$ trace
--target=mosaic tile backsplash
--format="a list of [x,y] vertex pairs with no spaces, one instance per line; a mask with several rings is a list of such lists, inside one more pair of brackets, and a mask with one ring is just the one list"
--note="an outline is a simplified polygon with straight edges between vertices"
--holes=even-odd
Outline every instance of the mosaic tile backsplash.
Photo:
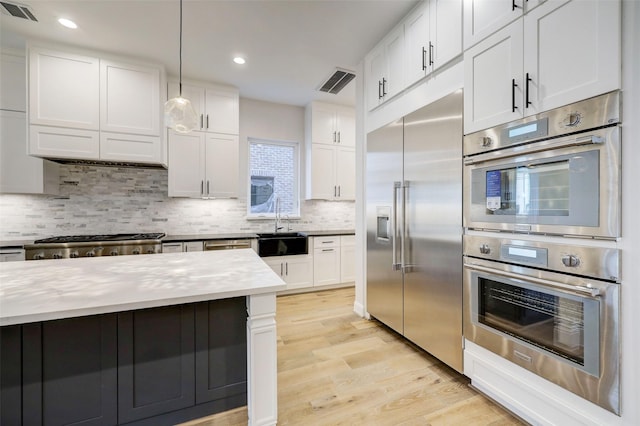
[[[197,199],[167,198],[167,170],[106,167],[77,165],[61,165],[60,170],[60,194],[55,196],[45,195],[0,195],[0,240],[33,239],[60,235],[159,232],[176,235],[181,234],[221,233],[271,231],[273,227],[273,220],[246,220],[246,199],[201,200]],[[314,201],[301,201],[301,220],[291,220],[292,230],[332,230],[353,229],[355,225],[355,202]]]

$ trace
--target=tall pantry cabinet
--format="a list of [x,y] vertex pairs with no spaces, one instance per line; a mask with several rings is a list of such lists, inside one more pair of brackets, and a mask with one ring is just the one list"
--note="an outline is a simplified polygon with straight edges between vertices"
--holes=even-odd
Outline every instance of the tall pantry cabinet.
[[[237,198],[239,179],[239,94],[238,89],[226,86],[182,84],[182,96],[190,100],[199,118],[199,126],[192,133],[184,134],[168,130],[169,172],[168,192],[170,197],[209,198]],[[180,92],[178,83],[170,82],[168,86],[168,98],[177,97]]]

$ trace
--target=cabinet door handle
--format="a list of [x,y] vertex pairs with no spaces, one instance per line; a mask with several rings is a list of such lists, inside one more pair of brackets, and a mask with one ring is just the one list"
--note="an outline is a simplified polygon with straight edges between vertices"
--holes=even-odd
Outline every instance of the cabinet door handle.
[[382,81],[379,80],[378,93],[378,98],[381,99],[383,97],[382,92]]
[[206,128],[209,129],[209,114],[207,114],[206,119]]
[[200,190],[201,195],[204,195],[204,180],[202,180],[201,183],[201,192]]
[[387,93],[386,89],[386,85],[387,81],[386,78],[383,78],[382,81],[382,94],[384,97]]
[[512,79],[512,85],[511,89],[512,95],[512,112],[515,112],[518,108],[515,103],[515,90],[518,86],[515,81],[515,79]]
[[529,75],[529,73],[526,73],[526,77],[525,96],[525,108],[528,108],[532,103],[529,99],[529,90],[530,85],[529,84],[532,80]]
[[287,277],[288,275],[288,262],[286,262],[285,265],[285,270]]
[[427,67],[426,66],[426,50],[423,45],[422,50],[422,70],[425,71]]
[[338,196],[337,195],[337,186],[334,185],[334,197]]
[[341,195],[341,187],[342,186],[338,185],[338,197],[342,196]]
[[280,274],[282,277],[284,272],[283,268],[284,264],[282,262],[281,264],[281,270]]
[[210,182],[211,181],[207,180],[207,195],[209,195],[210,191]]
[[516,4],[516,0],[512,0],[512,11],[515,11],[516,8],[520,8],[522,7]]
[[430,40],[429,45],[429,66],[433,65],[434,61],[433,60],[433,51],[434,45],[433,45]]
[[204,127],[204,114],[201,114],[200,119],[200,129],[203,129]]
[[337,139],[338,137],[337,142],[340,143],[341,143],[341,133],[339,130],[337,133]]
[[333,133],[333,142],[336,143],[337,141],[337,133],[335,130]]

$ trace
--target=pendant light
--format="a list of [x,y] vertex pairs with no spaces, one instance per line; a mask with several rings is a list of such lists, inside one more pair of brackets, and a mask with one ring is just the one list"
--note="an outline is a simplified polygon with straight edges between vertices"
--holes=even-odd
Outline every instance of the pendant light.
[[198,124],[198,118],[194,109],[191,103],[188,99],[182,97],[182,10],[182,0],[180,0],[180,27],[179,60],[179,96],[168,100],[164,105],[165,119],[166,126],[180,133],[188,133],[197,128]]

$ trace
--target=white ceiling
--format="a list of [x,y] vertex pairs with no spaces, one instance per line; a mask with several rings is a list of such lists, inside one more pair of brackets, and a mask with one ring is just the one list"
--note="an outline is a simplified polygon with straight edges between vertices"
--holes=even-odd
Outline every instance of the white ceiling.
[[[313,100],[321,100],[350,105],[355,104],[355,82],[351,82],[340,94],[334,95],[318,92],[317,87],[338,67],[353,70],[369,50],[405,16],[418,1],[413,0],[183,0],[183,79],[193,79],[234,85],[239,88],[241,97],[302,106]],[[144,60],[164,64],[169,76],[178,76],[179,26],[179,0],[115,0],[37,1],[21,0],[17,3],[29,5],[39,22],[33,22],[1,14],[1,45],[22,48],[26,38],[42,39],[140,58]],[[73,19],[79,28],[71,31],[56,22],[59,17]],[[240,67],[231,61],[236,54],[247,58],[247,64]]]

